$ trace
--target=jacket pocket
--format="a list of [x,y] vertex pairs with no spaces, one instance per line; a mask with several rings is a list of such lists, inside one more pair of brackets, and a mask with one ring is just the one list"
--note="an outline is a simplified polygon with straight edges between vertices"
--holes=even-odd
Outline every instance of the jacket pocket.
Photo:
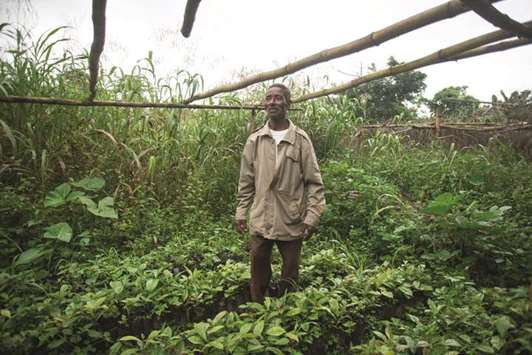
[[288,194],[279,191],[278,197],[279,201],[279,211],[281,212],[278,216],[285,225],[293,225],[301,223],[302,219],[301,210],[301,201]]
[[292,195],[296,192],[300,184],[302,184],[302,175],[300,157],[298,149],[294,147],[288,147],[285,154],[284,160],[282,163],[278,185],[279,190]]

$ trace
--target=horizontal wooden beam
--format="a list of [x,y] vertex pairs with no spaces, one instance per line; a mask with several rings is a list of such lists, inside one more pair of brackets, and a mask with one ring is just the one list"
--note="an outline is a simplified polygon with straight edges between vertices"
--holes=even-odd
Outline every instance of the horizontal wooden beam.
[[[0,96],[0,103],[17,104],[40,104],[51,105],[70,106],[93,107],[114,107],[137,108],[154,108],[177,109],[203,109],[226,110],[252,110],[257,111],[264,110],[264,106],[240,105],[214,105],[186,104],[162,103],[140,102],[114,101],[104,101],[100,100],[86,101],[58,98],[36,97],[8,96]],[[301,111],[301,108],[291,108],[290,111]]]
[[[455,60],[459,55],[463,55],[467,52],[476,48],[514,36],[512,32],[503,30],[500,30],[485,34],[443,49],[413,61],[401,64],[381,70],[369,74],[339,85],[301,96],[292,100],[295,103],[328,95],[341,93],[347,90],[368,82],[386,77],[393,76],[401,73],[410,71],[434,64]],[[473,55],[479,55],[478,52]]]
[[[205,92],[197,94],[183,101],[186,104],[198,100],[207,98],[222,93],[230,92],[244,88],[257,83],[277,78],[291,74],[311,66],[354,53],[379,45],[387,41],[428,25],[446,19],[451,18],[471,10],[459,0],[453,0],[402,20],[380,30],[371,33],[354,41],[335,47],[324,50],[290,63],[280,68],[251,75],[238,82],[219,86]],[[496,2],[501,0],[491,0],[489,1]]]
[[[493,131],[508,131],[527,130],[532,129],[532,124],[526,123],[521,123],[506,125],[508,124],[481,124],[459,123],[441,123],[438,127],[466,131],[474,131],[478,132]],[[371,130],[376,129],[398,129],[402,128],[434,130],[437,126],[434,124],[378,124],[374,125],[366,125],[360,126],[360,129],[367,129]],[[476,126],[474,127],[463,127],[467,125]]]
[[500,42],[493,45],[487,45],[479,48],[464,52],[464,53],[450,57],[447,61],[455,61],[482,55],[506,50],[515,48],[526,45],[532,44],[532,39],[520,38],[521,39],[509,40]]

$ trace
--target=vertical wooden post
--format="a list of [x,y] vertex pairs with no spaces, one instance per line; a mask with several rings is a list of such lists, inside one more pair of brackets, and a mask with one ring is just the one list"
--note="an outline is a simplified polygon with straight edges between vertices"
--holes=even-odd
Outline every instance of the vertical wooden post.
[[251,115],[250,120],[248,124],[248,134],[250,134],[255,131],[256,127],[256,110],[254,109],[251,110]]
[[441,119],[440,115],[438,115],[436,116],[435,125],[435,129],[436,137],[439,138],[440,136],[440,129]]
[[106,27],[106,19],[105,17],[107,0],[93,0],[92,5],[92,11],[93,31],[94,35],[89,58],[90,81],[89,86],[90,93],[88,99],[89,103],[93,101],[96,95],[96,85],[98,77],[99,63],[100,56],[104,48]]

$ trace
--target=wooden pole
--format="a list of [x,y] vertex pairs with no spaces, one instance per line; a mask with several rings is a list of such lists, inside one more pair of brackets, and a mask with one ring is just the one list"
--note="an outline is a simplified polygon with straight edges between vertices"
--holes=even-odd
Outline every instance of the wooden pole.
[[251,115],[248,127],[248,134],[250,134],[256,130],[256,110],[252,109],[254,110],[251,110]]
[[370,81],[414,70],[423,67],[451,60],[455,56],[490,43],[496,42],[514,36],[511,31],[498,30],[457,44],[438,51],[426,56],[413,61],[401,64],[375,72],[333,87],[304,95],[291,101],[295,103],[328,95],[340,93],[352,88]]
[[464,4],[474,11],[478,15],[495,26],[505,30],[513,32],[516,35],[530,39],[532,39],[532,28],[524,25],[514,20],[494,7],[489,1],[483,0],[461,0]]
[[[250,110],[254,111],[263,110],[265,106],[258,106],[244,105],[240,106],[220,105],[210,105],[188,104],[190,105],[167,103],[135,102],[119,101],[106,101],[100,100],[86,101],[57,98],[35,97],[7,96],[0,96],[0,103],[17,104],[41,104],[67,106],[98,107],[118,107],[141,108],[155,108],[178,109],[205,109],[228,110]],[[300,111],[303,109],[297,108],[290,108],[289,111]]]
[[[200,99],[204,99],[218,94],[242,89],[256,83],[273,79],[294,73],[305,68],[337,58],[351,54],[373,47],[397,37],[428,25],[445,19],[452,18],[470,10],[459,0],[453,0],[412,16],[375,32],[369,34],[354,41],[335,47],[327,49],[303,58],[276,69],[259,73],[249,76],[238,82],[220,86],[199,94],[193,96],[183,101],[186,104]],[[501,0],[491,0],[489,1],[496,2]]]
[[532,44],[532,39],[521,38],[519,39],[505,41],[492,45],[483,46],[451,57],[447,61],[455,61],[472,57],[506,50],[530,44]]
[[99,63],[100,56],[103,51],[105,40],[105,35],[106,21],[105,17],[106,5],[107,0],[93,0],[92,5],[93,37],[89,59],[90,82],[89,87],[90,93],[87,101],[93,101],[96,95],[96,85],[98,77]]
[[181,30],[182,35],[187,39],[190,35],[193,25],[195,21],[195,17],[201,0],[188,0],[186,5],[183,22]]
[[439,136],[440,138],[440,131],[441,119],[440,115],[437,115],[436,117],[435,124],[435,129],[437,139]]

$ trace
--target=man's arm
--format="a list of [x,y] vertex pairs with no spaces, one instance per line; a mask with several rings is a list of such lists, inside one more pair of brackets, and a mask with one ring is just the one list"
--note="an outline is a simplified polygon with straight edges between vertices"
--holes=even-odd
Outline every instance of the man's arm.
[[303,177],[306,189],[306,216],[304,222],[304,224],[308,226],[306,230],[307,237],[309,237],[313,229],[317,227],[321,215],[325,208],[324,186],[318,164],[314,149],[310,140],[305,138],[306,139],[302,139],[302,161]]
[[244,148],[241,160],[240,176],[237,197],[237,206],[235,216],[237,229],[240,233],[244,233],[247,229],[246,218],[247,211],[252,203],[255,195],[255,173],[253,163],[253,142],[249,139],[248,139]]

